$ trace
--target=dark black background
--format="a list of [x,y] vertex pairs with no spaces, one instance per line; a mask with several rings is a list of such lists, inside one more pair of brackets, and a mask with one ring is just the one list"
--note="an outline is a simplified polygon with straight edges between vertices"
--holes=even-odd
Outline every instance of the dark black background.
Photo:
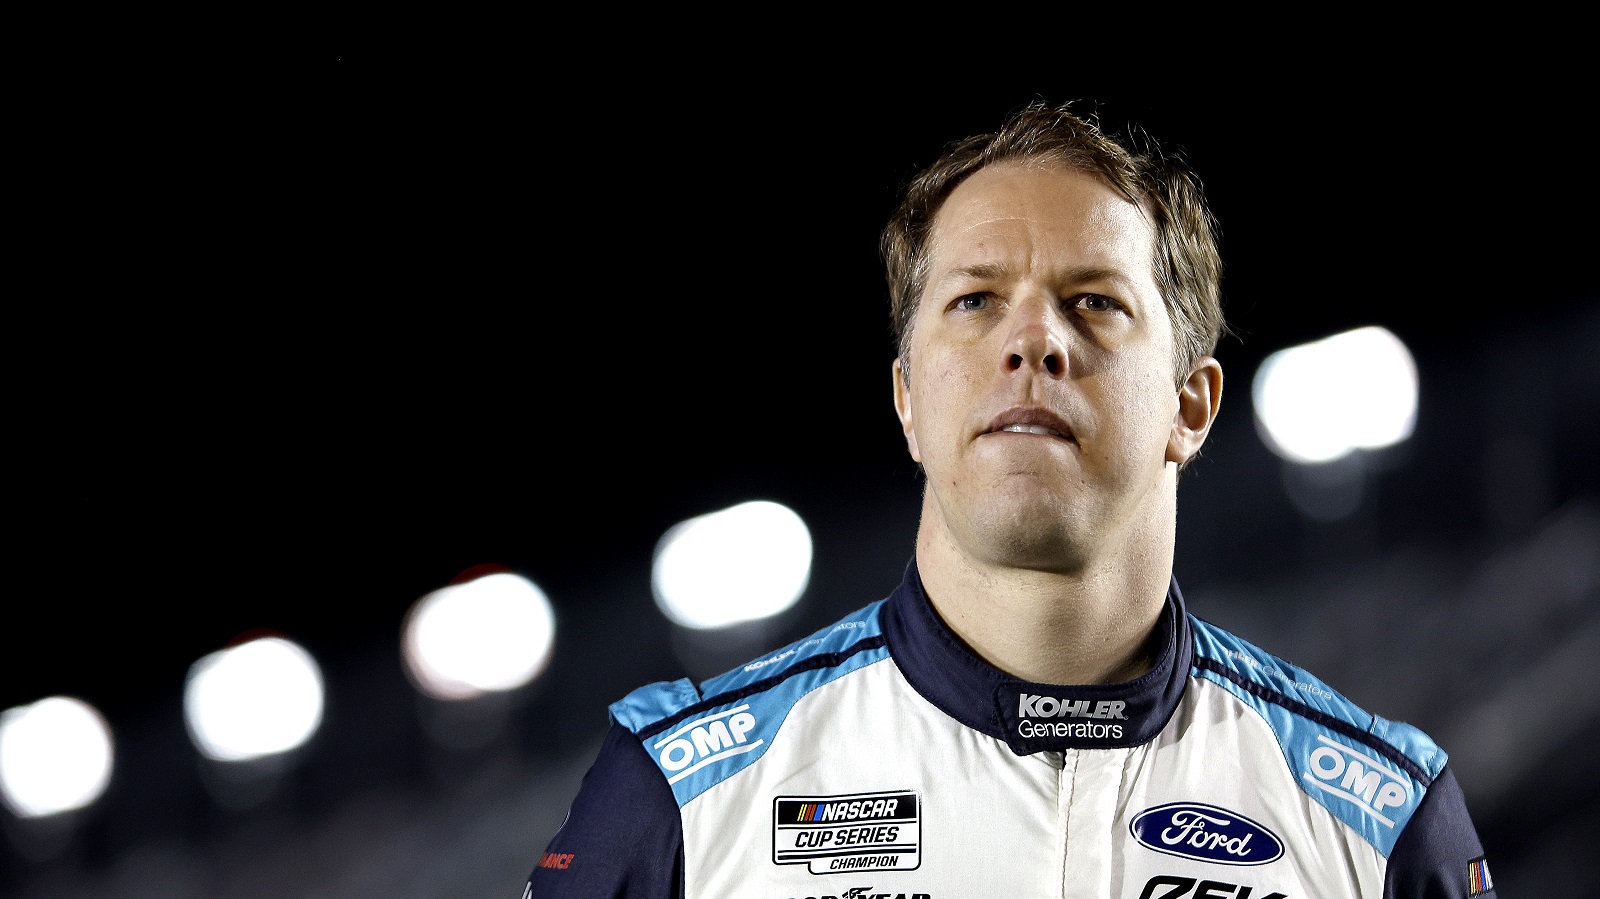
[[[1223,416],[1246,420],[1249,375],[1267,352],[1368,322],[1389,326],[1425,361],[1491,339],[1497,330],[1576,322],[1596,305],[1593,144],[1586,127],[1588,85],[1560,65],[1502,73],[1467,56],[1376,71],[1270,60],[1227,77],[1200,70],[1134,80],[1107,72],[1023,77],[976,65],[945,79],[822,71],[788,62],[643,66],[612,82],[547,62],[480,66],[357,57],[121,77],[106,71],[29,102],[12,255],[25,275],[11,282],[8,538],[9,646],[0,657],[0,708],[63,692],[97,703],[116,723],[177,695],[192,661],[253,629],[277,629],[326,658],[393,644],[409,604],[473,564],[503,563],[539,579],[562,614],[584,614],[575,590],[622,557],[645,557],[662,529],[683,517],[758,494],[794,502],[822,528],[878,489],[911,496],[916,484],[889,402],[890,336],[875,237],[900,185],[950,139],[990,128],[1022,102],[1075,100],[1113,126],[1130,119],[1187,154],[1207,184],[1222,228],[1231,336],[1218,351],[1229,377]],[[1574,451],[1559,460],[1567,491],[1593,483]],[[1572,409],[1563,433],[1592,435],[1592,409]],[[1467,442],[1482,436],[1471,417],[1448,424]],[[1427,390],[1484,391],[1471,377]]]
[[[1114,129],[1129,119],[1190,156],[1221,220],[1226,310],[1235,332],[1217,350],[1227,376],[1221,419],[1180,489],[1177,575],[1200,613],[1307,664],[1366,708],[1418,724],[1449,746],[1498,871],[1553,896],[1583,881],[1576,848],[1593,845],[1594,786],[1580,775],[1597,723],[1583,681],[1524,691],[1589,644],[1593,556],[1600,334],[1591,66],[1570,44],[1586,31],[1559,21],[1444,22],[1321,9],[1212,31],[1152,9],[1111,29],[974,12],[936,34],[879,44],[818,13],[774,10],[716,29],[681,14],[510,29],[516,50],[398,41],[380,47],[378,23],[329,56],[158,53],[131,43],[114,54],[39,54],[14,80],[8,117],[6,610],[0,658],[0,709],[59,693],[85,698],[105,712],[117,742],[112,785],[94,808],[35,834],[6,815],[5,883],[99,895],[131,885],[180,892],[139,868],[179,841],[167,877],[205,896],[260,891],[432,896],[439,882],[501,896],[559,824],[612,700],[638,684],[780,646],[887,592],[910,553],[920,486],[890,407],[890,323],[875,239],[899,188],[949,140],[990,129],[1023,102],[1074,100]],[[1261,358],[1287,345],[1369,323],[1391,328],[1415,353],[1422,385],[1416,435],[1369,460],[1361,508],[1344,521],[1310,521],[1285,493],[1296,472],[1269,455],[1250,423],[1249,383]],[[754,497],[782,500],[804,516],[817,543],[811,585],[793,613],[714,652],[667,624],[648,596],[649,555],[661,531],[685,517]],[[191,663],[261,629],[284,633],[311,649],[327,677],[327,718],[273,794],[243,805],[187,742],[178,704]],[[549,668],[505,704],[455,708],[422,702],[404,681],[398,643],[405,613],[419,597],[482,563],[527,573],[550,595],[558,627]],[[497,719],[506,727],[473,750],[458,739]],[[508,773],[488,798],[470,788],[499,765]]]

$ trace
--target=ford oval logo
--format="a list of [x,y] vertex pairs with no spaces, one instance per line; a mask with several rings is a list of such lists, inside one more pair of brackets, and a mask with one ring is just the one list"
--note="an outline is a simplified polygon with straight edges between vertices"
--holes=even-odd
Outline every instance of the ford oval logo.
[[1187,858],[1232,865],[1260,865],[1276,860],[1283,855],[1283,843],[1272,831],[1245,816],[1217,806],[1179,802],[1153,807],[1138,814],[1130,824],[1131,833],[1139,843],[1158,852]]

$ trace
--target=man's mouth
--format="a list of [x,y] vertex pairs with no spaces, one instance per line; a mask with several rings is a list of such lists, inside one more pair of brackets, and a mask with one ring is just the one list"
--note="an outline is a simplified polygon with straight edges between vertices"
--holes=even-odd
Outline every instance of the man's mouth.
[[992,420],[985,433],[1006,433],[1029,434],[1056,438],[1076,442],[1076,438],[1068,422],[1059,415],[1047,408],[1018,406],[1007,410]]
[[999,429],[1004,432],[1037,434],[1046,436],[1063,437],[1061,433],[1051,428],[1039,425],[1013,424]]

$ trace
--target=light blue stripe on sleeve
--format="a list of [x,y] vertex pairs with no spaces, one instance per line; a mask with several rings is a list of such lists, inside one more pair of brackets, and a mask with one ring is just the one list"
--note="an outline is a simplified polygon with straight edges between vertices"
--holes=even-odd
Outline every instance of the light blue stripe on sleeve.
[[[1420,803],[1426,786],[1376,747],[1274,701],[1217,672],[1196,667],[1195,675],[1217,684],[1259,713],[1275,734],[1289,768],[1308,795],[1357,831],[1387,858],[1403,828]],[[1422,730],[1370,714],[1303,669],[1290,664],[1229,633],[1193,618],[1197,655],[1227,667],[1235,676],[1267,693],[1297,703],[1390,745],[1432,780],[1443,768],[1448,757]]]
[[[750,663],[703,682],[698,690],[687,680],[653,684],[637,689],[611,706],[613,717],[636,734],[702,701],[731,697],[642,740],[644,747],[669,782],[680,806],[757,761],[771,746],[794,705],[813,690],[889,656],[885,646],[867,648],[834,662],[830,658],[809,669],[803,663],[846,652],[863,640],[881,635],[878,601],[824,629]],[[781,676],[773,685],[745,695],[740,692]]]

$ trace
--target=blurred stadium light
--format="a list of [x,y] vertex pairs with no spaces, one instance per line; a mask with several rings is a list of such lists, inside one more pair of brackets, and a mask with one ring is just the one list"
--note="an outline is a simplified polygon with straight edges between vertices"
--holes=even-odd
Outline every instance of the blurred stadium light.
[[79,809],[91,804],[103,793],[110,779],[113,760],[113,741],[109,726],[96,708],[74,697],[54,696],[0,713],[0,797],[18,817],[33,818]]
[[1389,447],[1409,437],[1415,426],[1418,390],[1417,368],[1409,350],[1397,336],[1382,327],[1370,326],[1336,334],[1318,341],[1282,349],[1268,356],[1257,370],[1252,387],[1255,421],[1268,447],[1279,456],[1295,463],[1318,464],[1340,460],[1356,450]]
[[524,576],[508,572],[493,572],[430,592],[413,605],[403,625],[402,653],[408,675],[419,690],[434,698],[449,701],[471,699],[487,693],[512,690],[530,683],[547,664],[555,638],[555,618],[545,591]]
[[190,667],[184,695],[185,719],[193,745],[208,759],[226,762],[246,761],[291,751],[306,742],[321,724],[324,704],[323,683],[319,667],[309,653],[296,642],[277,636],[257,637],[201,658]]
[[683,627],[700,630],[715,629],[776,616],[793,606],[804,592],[810,577],[813,547],[810,531],[801,517],[786,505],[765,500],[746,502],[684,521],[668,529],[657,544],[653,561],[652,586],[657,605],[670,620]]

